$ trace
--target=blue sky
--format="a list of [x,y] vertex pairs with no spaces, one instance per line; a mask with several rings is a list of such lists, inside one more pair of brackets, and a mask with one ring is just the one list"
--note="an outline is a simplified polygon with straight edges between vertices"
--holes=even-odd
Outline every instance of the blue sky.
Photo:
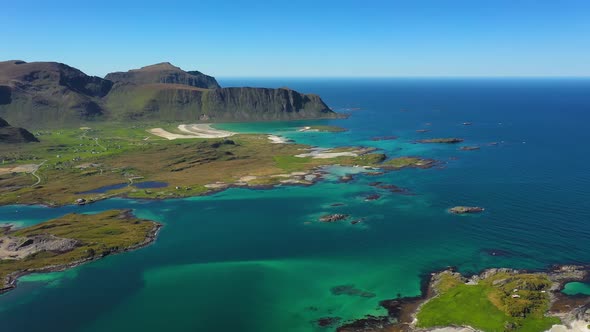
[[0,60],[21,59],[27,61],[57,61],[67,63],[89,74],[102,76],[110,71],[125,70],[159,62],[168,61],[187,70],[198,70],[220,77],[286,77],[495,76],[590,76],[590,0],[412,0],[400,1],[394,0],[241,1],[214,0],[202,1],[59,1],[32,1],[20,0],[3,2],[0,17],[2,36],[0,44]]

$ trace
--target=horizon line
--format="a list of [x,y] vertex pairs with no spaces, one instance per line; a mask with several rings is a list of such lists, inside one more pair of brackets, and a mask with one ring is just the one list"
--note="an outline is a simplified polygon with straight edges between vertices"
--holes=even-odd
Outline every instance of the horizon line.
[[472,76],[468,75],[458,76],[448,76],[444,75],[438,76],[427,76],[423,75],[411,76],[328,76],[269,76],[246,76],[241,75],[233,76],[215,75],[215,79],[590,79],[590,75],[584,76],[553,76],[549,75],[545,76],[541,75],[530,75],[526,76],[524,75],[488,76]]

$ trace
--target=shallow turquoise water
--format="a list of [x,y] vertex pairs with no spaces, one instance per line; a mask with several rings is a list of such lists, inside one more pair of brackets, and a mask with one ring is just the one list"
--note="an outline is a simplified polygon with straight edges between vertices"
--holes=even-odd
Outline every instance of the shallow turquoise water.
[[[445,161],[444,168],[392,172],[378,177],[357,175],[352,183],[338,183],[337,176],[359,169],[328,168],[334,175],[311,187],[281,187],[271,190],[233,189],[207,197],[160,201],[108,200],[84,207],[72,206],[55,209],[19,206],[0,207],[0,222],[30,225],[71,212],[91,213],[113,208],[131,208],[138,215],[165,223],[157,242],[148,248],[111,257],[64,272],[24,277],[16,290],[0,296],[0,321],[12,331],[27,331],[58,325],[61,331],[197,330],[202,331],[316,331],[315,319],[334,315],[346,320],[384,312],[378,306],[379,300],[420,294],[420,281],[433,270],[452,265],[467,273],[500,266],[537,269],[560,263],[589,263],[590,246],[590,157],[583,145],[590,137],[587,124],[590,119],[590,80],[473,80],[397,80],[315,81],[293,80],[287,85],[302,91],[317,92],[334,108],[362,107],[347,120],[219,125],[225,129],[279,134],[303,143],[319,146],[363,145],[377,147],[392,156],[419,155]],[[416,138],[455,136],[467,139],[464,145],[481,145],[481,151],[457,151],[457,146],[414,144]],[[319,224],[316,217],[329,212],[348,213],[365,221],[359,224]],[[338,125],[350,129],[344,133],[299,133],[298,127],[317,123]],[[487,208],[482,215],[454,216],[445,211],[453,205],[478,205]],[[377,295],[370,298],[332,294],[331,287],[348,285]],[[376,180],[410,189],[414,195],[397,195],[367,185]],[[250,85],[285,86],[282,81],[233,81],[223,85]],[[391,141],[372,141],[373,136],[397,135],[399,139]],[[377,191],[384,196],[377,201],[365,202],[364,197]],[[426,128],[432,131],[422,134],[414,130]],[[461,126],[461,122],[472,121],[473,126]],[[333,202],[346,205],[332,207]],[[33,311],[36,319],[28,319]]]
[[590,284],[579,282],[571,282],[566,284],[562,292],[568,295],[589,295],[590,297]]

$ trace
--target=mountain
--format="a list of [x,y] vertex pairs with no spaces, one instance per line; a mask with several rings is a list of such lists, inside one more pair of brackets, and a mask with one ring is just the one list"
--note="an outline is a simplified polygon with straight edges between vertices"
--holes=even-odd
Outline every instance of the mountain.
[[20,125],[34,125],[48,123],[64,123],[81,120],[87,120],[103,116],[106,112],[102,105],[101,100],[110,90],[113,84],[112,82],[98,77],[89,76],[78,70],[64,64],[52,62],[39,62],[27,63],[23,61],[10,61],[0,62],[0,115],[7,119],[12,123]]
[[138,85],[163,83],[164,84],[178,84],[201,88],[210,89],[221,88],[214,78],[196,71],[186,72],[167,62],[165,62],[125,72],[116,72],[107,74],[105,79],[117,83],[130,83]]
[[36,142],[40,142],[35,136],[25,129],[21,128],[13,127],[7,122],[4,119],[0,118],[0,143],[13,143]]
[[87,75],[79,70],[61,63],[49,62],[28,62],[13,60],[0,63],[0,115],[15,125],[34,127],[74,125],[90,121],[164,120],[171,121],[258,121],[330,118],[341,117],[329,109],[319,96],[311,94],[303,94],[287,88],[274,89],[258,88],[221,88],[214,78],[197,71],[185,71],[168,63],[161,63],[124,72],[111,73],[102,78]]

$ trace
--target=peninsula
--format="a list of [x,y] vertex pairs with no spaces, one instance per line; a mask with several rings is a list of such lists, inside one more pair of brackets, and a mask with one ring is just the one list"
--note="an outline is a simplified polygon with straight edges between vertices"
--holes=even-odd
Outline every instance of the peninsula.
[[4,234],[0,233],[0,293],[15,288],[18,277],[35,272],[46,272],[59,271],[110,255],[143,247],[153,242],[161,225],[155,222],[136,218],[127,210],[112,210],[93,215],[71,214],[29,227],[13,230],[4,230]]

